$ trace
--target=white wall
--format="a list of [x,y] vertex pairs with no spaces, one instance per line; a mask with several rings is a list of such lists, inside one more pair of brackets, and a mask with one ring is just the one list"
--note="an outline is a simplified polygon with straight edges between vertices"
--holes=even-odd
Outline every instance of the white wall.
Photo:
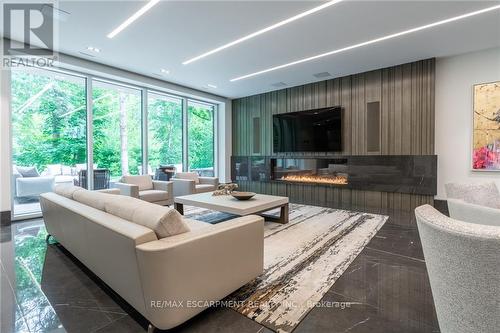
[[472,182],[495,181],[500,189],[500,172],[489,172],[471,171],[472,123],[472,88],[474,84],[496,81],[500,81],[500,48],[497,48],[450,57],[440,58],[436,60],[435,123],[435,152],[438,156],[438,190],[437,199],[445,199],[444,184],[451,182]]

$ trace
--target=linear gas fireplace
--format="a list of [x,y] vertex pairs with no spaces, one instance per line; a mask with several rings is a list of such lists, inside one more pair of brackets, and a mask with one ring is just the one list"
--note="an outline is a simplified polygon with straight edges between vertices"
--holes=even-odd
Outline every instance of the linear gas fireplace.
[[433,155],[345,155],[337,157],[312,157],[306,156],[302,157],[290,156],[232,156],[232,179],[237,182],[268,182],[286,184],[290,186],[298,185],[323,186],[368,191],[390,192],[429,195],[435,195],[437,186],[437,157]]
[[290,158],[271,158],[271,180],[287,182],[293,182],[315,184],[338,185],[340,186],[348,184],[347,159],[302,159]]

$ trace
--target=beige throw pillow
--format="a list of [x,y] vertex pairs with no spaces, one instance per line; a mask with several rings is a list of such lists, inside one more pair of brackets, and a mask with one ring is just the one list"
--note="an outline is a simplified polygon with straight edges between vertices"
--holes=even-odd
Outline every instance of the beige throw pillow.
[[[146,204],[148,205],[143,205],[136,208],[133,215],[133,222],[140,224],[154,230],[159,239],[183,233],[190,231],[190,229],[183,219],[182,215],[174,209],[152,204]],[[150,205],[156,206],[153,210]]]

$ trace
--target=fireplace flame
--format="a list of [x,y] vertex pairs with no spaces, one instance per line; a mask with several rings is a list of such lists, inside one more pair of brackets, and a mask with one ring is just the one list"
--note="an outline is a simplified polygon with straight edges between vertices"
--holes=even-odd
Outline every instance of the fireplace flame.
[[325,184],[348,185],[347,176],[329,176],[309,175],[283,175],[280,180],[287,181],[296,182],[319,183]]

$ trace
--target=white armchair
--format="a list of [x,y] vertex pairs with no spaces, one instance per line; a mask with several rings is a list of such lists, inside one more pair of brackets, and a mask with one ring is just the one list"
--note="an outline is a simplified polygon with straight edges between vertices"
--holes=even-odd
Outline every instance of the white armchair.
[[217,177],[199,177],[197,173],[193,172],[179,172],[172,178],[173,184],[173,191],[174,197],[198,193],[211,192],[216,190],[219,184],[219,181]]
[[169,181],[153,181],[150,175],[141,175],[139,176],[123,176],[119,182],[114,184],[115,188],[120,189],[121,194],[141,199],[142,200],[160,205],[173,205],[173,182]]
[[500,326],[499,303],[500,305],[500,285],[497,280],[500,275],[500,226],[484,225],[478,220],[474,220],[470,223],[447,217],[428,205],[418,207],[415,211],[419,233],[421,241],[441,332],[446,333],[468,332],[483,333],[496,332]]

